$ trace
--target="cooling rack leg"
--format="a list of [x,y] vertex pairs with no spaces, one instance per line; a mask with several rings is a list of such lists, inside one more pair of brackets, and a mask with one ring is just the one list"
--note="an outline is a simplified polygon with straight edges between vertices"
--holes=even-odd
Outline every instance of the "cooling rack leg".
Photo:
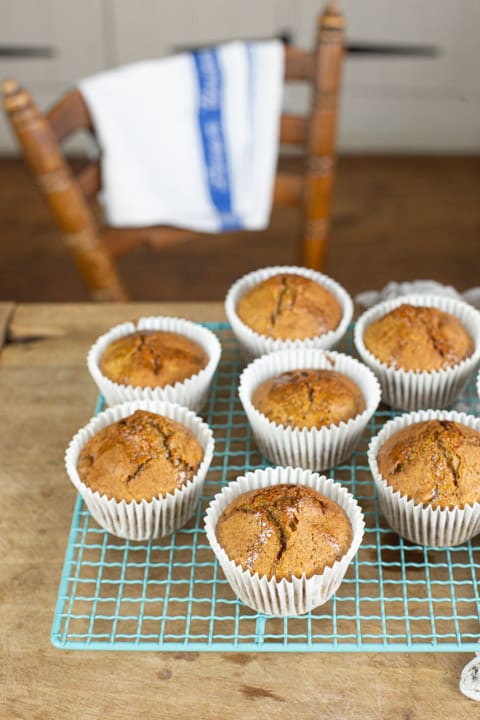
[[263,645],[264,641],[264,636],[266,619],[266,615],[259,615],[256,620],[256,626],[255,630],[256,634],[256,639],[255,641],[257,645]]

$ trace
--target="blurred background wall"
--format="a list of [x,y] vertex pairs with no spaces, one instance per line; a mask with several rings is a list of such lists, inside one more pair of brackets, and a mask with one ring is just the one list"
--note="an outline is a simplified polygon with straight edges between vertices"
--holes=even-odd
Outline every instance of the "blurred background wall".
[[[480,0],[345,0],[340,4],[346,16],[348,37],[351,44],[404,45],[436,50],[435,56],[373,55],[354,53],[347,56],[341,107],[340,152],[472,152],[480,150],[480,86],[477,79],[480,62]],[[0,58],[0,76],[15,76],[31,90],[40,107],[46,107],[78,79],[104,69],[137,60],[167,54],[179,48],[241,37],[250,39],[287,33],[293,44],[311,47],[315,17],[324,3],[318,0],[113,0],[0,0],[0,47],[17,51],[23,47],[43,50],[47,56],[27,59],[13,56]],[[306,105],[306,93],[298,88],[288,90],[285,101],[287,109],[301,111]],[[14,153],[15,145],[0,113],[0,153]]]

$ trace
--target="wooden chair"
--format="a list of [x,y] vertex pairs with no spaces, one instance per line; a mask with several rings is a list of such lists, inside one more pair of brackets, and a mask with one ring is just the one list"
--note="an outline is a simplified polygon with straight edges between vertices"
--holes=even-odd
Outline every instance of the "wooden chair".
[[[3,82],[4,107],[20,146],[54,218],[62,232],[94,300],[126,301],[128,294],[116,270],[115,258],[140,244],[147,244],[157,249],[193,237],[198,233],[167,227],[128,229],[99,227],[89,202],[94,199],[101,186],[99,161],[89,162],[75,176],[62,153],[60,143],[78,130],[94,131],[88,110],[78,90],[71,91],[45,115],[38,110],[29,93],[12,80]],[[322,270],[325,255],[333,179],[337,106],[344,41],[344,21],[335,4],[331,2],[318,19],[315,49],[309,52],[287,47],[285,81],[309,81],[313,86],[311,110],[308,117],[286,114],[281,117],[281,144],[299,146],[305,149],[304,170],[302,174],[278,172],[274,189],[274,206],[300,206],[303,212],[300,245],[300,262],[310,267]]]

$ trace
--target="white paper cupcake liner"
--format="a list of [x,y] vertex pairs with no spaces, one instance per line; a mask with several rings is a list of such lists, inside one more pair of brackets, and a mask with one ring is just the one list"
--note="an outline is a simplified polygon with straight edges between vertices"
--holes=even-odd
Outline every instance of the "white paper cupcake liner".
[[384,443],[395,433],[408,425],[433,419],[454,421],[480,431],[480,418],[453,411],[440,411],[429,410],[412,412],[398,417],[386,423],[378,434],[371,439],[368,451],[368,458],[378,495],[380,508],[388,523],[398,534],[416,544],[443,547],[462,544],[480,532],[480,502],[451,509],[434,508],[416,503],[390,486],[381,475],[378,467],[377,456]]
[[[140,318],[136,323],[126,322],[116,326],[98,338],[88,353],[87,364],[90,374],[109,405],[142,399],[173,402],[189,408],[196,412],[200,411],[206,402],[212,380],[220,359],[221,349],[219,340],[212,331],[196,323],[183,319],[172,317],[155,316]],[[133,333],[139,330],[158,330],[178,333],[198,343],[206,353],[209,359],[205,368],[186,380],[161,387],[141,387],[116,383],[104,376],[100,369],[101,358],[107,346],[115,340]]]
[[[462,390],[470,376],[474,373],[480,359],[480,314],[478,310],[463,302],[450,297],[417,295],[411,295],[380,303],[364,313],[357,321],[354,333],[354,339],[357,350],[361,358],[379,378],[384,402],[393,407],[405,410],[412,410],[433,408],[440,409],[450,406]],[[436,371],[407,371],[391,367],[379,361],[364,345],[363,338],[366,327],[395,308],[403,304],[433,307],[453,315],[459,319],[471,336],[474,344],[474,351],[471,356],[454,366]]]
[[[225,301],[225,310],[232,329],[244,353],[249,357],[258,357],[267,353],[290,348],[315,348],[328,349],[335,345],[345,334],[353,314],[353,303],[351,298],[342,286],[331,278],[319,272],[304,267],[288,266],[275,266],[261,269],[250,273],[237,280],[228,291]],[[250,328],[237,316],[236,309],[240,298],[249,290],[263,281],[275,275],[284,273],[297,274],[316,282],[334,295],[342,307],[342,319],[336,329],[309,339],[284,340],[276,339],[257,333]]]
[[[297,466],[313,470],[324,470],[341,462],[351,455],[367,424],[379,404],[381,395],[379,384],[375,376],[365,365],[346,355],[332,351],[325,351],[314,349],[291,349],[269,354],[255,360],[246,367],[240,378],[239,395],[257,443],[263,454],[274,464]],[[252,395],[260,383],[283,372],[295,369],[325,369],[337,371],[347,376],[357,384],[364,396],[366,408],[363,412],[350,420],[326,427],[308,429],[291,427],[276,424],[255,408],[252,402]]]
[[[213,456],[214,442],[212,431],[199,417],[186,408],[167,402],[142,400],[144,401],[127,402],[108,409],[92,418],[86,426],[78,431],[68,446],[65,457],[66,468],[71,481],[83,498],[92,515],[100,526],[119,537],[134,540],[145,540],[170,534],[185,525],[195,512],[207,472]],[[196,475],[181,488],[163,497],[155,498],[149,501],[118,501],[91,489],[80,479],[77,469],[78,456],[86,442],[101,429],[131,414],[140,409],[147,410],[170,418],[182,424],[193,432],[204,451],[204,456]]]
[[[343,579],[349,565],[357,552],[362,540],[365,525],[361,509],[354,497],[341,485],[323,476],[298,468],[278,467],[250,472],[225,487],[210,503],[205,518],[205,526],[207,537],[233,591],[246,605],[258,612],[274,616],[290,616],[301,615],[327,602],[337,590]],[[262,488],[283,483],[307,486],[316,490],[339,504],[349,517],[352,526],[353,536],[352,543],[346,554],[331,567],[327,567],[322,573],[308,578],[304,575],[290,580],[270,578],[245,570],[228,557],[216,539],[216,524],[223,510],[238,496],[250,490]]]

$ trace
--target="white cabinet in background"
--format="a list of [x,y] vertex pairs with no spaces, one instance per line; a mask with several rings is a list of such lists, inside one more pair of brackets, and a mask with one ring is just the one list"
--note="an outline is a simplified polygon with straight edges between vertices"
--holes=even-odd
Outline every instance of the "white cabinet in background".
[[[467,152],[480,150],[480,94],[477,69],[480,65],[480,0],[344,0],[340,3],[346,16],[349,40],[363,43],[425,45],[437,46],[440,52],[436,58],[350,55],[346,58],[341,104],[340,131],[340,150],[347,151]],[[321,0],[136,0],[0,0],[0,45],[40,45],[54,48],[56,54],[50,59],[0,59],[0,76],[16,76],[29,88],[41,106],[48,105],[79,78],[106,68],[150,57],[159,57],[181,48],[207,44],[235,38],[263,38],[289,31],[296,45],[311,48],[318,11],[325,3]],[[309,102],[306,87],[290,86],[284,103],[289,111],[303,111]],[[14,143],[8,138],[5,119],[0,115],[0,150],[11,149]]]
[[[40,107],[46,108],[81,77],[98,72],[106,66],[106,53],[103,34],[104,28],[103,14],[105,0],[0,0],[0,47],[40,47],[51,48],[52,56],[48,58],[10,58],[0,57],[0,79],[12,77],[20,81],[33,95]],[[16,146],[8,128],[4,115],[0,111],[0,150],[12,151]]]
[[243,0],[236,2],[229,0],[176,0],[169,2],[154,0],[110,0],[112,11],[113,44],[116,65],[146,58],[157,57],[173,52],[177,49],[241,38],[256,38],[269,37],[283,29],[284,8],[287,3],[281,0]]
[[[480,62],[480,0],[401,0],[344,0],[341,4],[347,21],[347,33],[350,41],[384,44],[434,46],[439,49],[436,57],[404,57],[381,55],[364,56],[352,54],[346,58],[341,104],[340,148],[349,151],[368,151],[451,152],[476,151],[480,150],[480,94],[477,76]],[[309,42],[311,25],[318,11],[318,3],[314,0],[297,0],[296,35],[302,45]],[[306,102],[302,95],[297,103]]]

